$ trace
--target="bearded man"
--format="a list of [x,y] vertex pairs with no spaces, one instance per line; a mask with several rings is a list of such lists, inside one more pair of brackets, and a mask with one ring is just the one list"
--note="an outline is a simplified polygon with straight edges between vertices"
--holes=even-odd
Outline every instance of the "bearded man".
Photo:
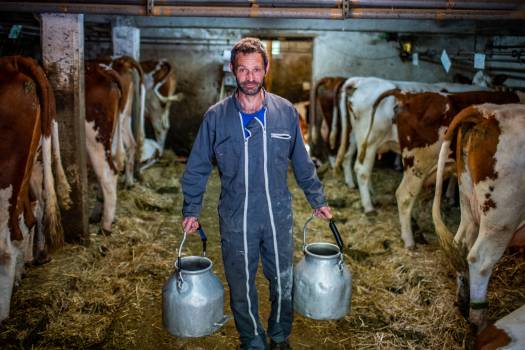
[[291,332],[293,313],[292,297],[293,271],[293,251],[291,194],[288,188],[288,167],[290,160],[297,182],[304,192],[315,216],[325,219],[332,218],[331,210],[327,205],[322,186],[302,139],[298,113],[290,102],[264,90],[263,82],[269,68],[268,57],[262,42],[254,38],[244,38],[235,44],[231,52],[230,67],[236,78],[238,87],[234,94],[211,107],[205,115],[192,149],[181,181],[184,198],[182,229],[189,234],[195,232],[199,226],[198,219],[208,178],[212,168],[212,162],[216,159],[221,183],[221,191],[218,210],[219,215],[222,253],[225,273],[230,290],[230,303],[236,326],[240,335],[241,349],[268,349],[265,330],[258,316],[258,297],[255,281],[259,259],[261,259],[264,273],[270,284],[271,313],[268,322],[267,332],[270,339],[270,349],[290,349],[288,338]]

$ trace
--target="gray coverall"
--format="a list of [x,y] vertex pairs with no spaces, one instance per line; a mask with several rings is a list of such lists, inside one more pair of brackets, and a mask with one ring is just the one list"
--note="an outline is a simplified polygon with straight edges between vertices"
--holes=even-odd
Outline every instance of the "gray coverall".
[[293,270],[293,251],[291,195],[287,183],[288,165],[290,159],[296,179],[313,209],[326,205],[321,183],[316,175],[315,168],[306,151],[300,131],[298,113],[290,102],[276,95],[265,92],[264,107],[266,111],[263,125],[256,118],[247,125],[250,135],[246,137],[243,129],[239,102],[232,96],[212,106],[206,113],[195,141],[181,181],[184,196],[183,217],[199,217],[208,177],[212,169],[212,160],[216,159],[221,182],[221,191],[218,208],[222,250],[225,273],[230,289],[231,307],[240,336],[242,349],[265,349],[267,345],[265,333],[258,316],[258,301],[255,279],[258,263],[261,256],[264,274],[270,283],[271,314],[268,323],[268,335],[276,342],[284,341],[290,335],[293,312],[292,298]]

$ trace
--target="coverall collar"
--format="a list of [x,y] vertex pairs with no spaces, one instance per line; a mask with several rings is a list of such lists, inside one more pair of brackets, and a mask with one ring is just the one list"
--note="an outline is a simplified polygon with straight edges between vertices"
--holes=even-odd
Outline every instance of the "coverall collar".
[[[234,92],[232,96],[232,97],[234,104],[234,105],[238,112],[242,112],[242,109],[240,103],[237,98],[236,96],[239,89],[237,88]],[[268,97],[267,92],[264,88],[264,87],[260,89],[263,91],[263,96],[262,109],[263,107],[267,108],[268,102]]]

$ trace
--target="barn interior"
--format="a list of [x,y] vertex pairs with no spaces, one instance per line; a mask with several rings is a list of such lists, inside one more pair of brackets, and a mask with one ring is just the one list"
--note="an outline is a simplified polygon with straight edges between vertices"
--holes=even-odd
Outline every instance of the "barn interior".
[[[32,57],[44,64],[57,88],[57,120],[65,125],[60,131],[62,155],[76,205],[62,214],[67,245],[52,254],[51,263],[26,268],[25,276],[14,290],[10,317],[0,325],[0,345],[1,349],[237,349],[239,340],[232,320],[220,331],[205,338],[179,338],[170,336],[162,327],[161,287],[171,273],[181,238],[180,226],[182,200],[179,179],[206,110],[236,89],[229,67],[228,53],[235,41],[252,35],[264,41],[270,58],[270,71],[264,82],[266,89],[296,103],[313,100],[315,83],[325,77],[378,77],[390,80],[429,82],[469,82],[481,71],[507,90],[525,91],[525,6],[521,0],[447,1],[404,0],[382,1],[321,0],[289,1],[112,0],[54,1],[0,1],[0,56],[21,55]],[[342,320],[317,322],[297,315],[291,341],[293,349],[467,349],[475,334],[455,306],[455,275],[439,247],[431,217],[433,188],[428,187],[416,207],[413,219],[427,242],[413,251],[406,251],[400,238],[395,192],[403,174],[391,168],[393,154],[388,154],[379,161],[373,177],[377,216],[365,215],[361,209],[358,190],[347,188],[339,172],[328,170],[327,159],[318,170],[347,248],[344,258],[354,276],[351,312]],[[126,54],[139,61],[167,59],[173,66],[182,100],[171,104],[166,151],[161,160],[146,170],[143,179],[129,189],[120,183],[116,227],[111,236],[100,235],[98,225],[88,223],[89,209],[96,201],[94,178],[87,161],[84,143],[83,60]],[[489,288],[490,320],[495,321],[525,303],[525,265],[522,252],[508,253],[497,265]],[[209,233],[209,255],[214,262],[214,270],[227,288],[222,266],[216,207],[221,186],[215,169],[206,196],[202,224]],[[290,175],[294,204],[295,261],[301,258],[302,226],[311,212],[307,202]],[[265,278],[259,275],[261,317],[269,315]],[[446,221],[454,230],[459,222],[459,204],[445,208]],[[325,225],[315,222],[312,240],[333,240]],[[188,243],[191,253],[200,251],[198,239]]]

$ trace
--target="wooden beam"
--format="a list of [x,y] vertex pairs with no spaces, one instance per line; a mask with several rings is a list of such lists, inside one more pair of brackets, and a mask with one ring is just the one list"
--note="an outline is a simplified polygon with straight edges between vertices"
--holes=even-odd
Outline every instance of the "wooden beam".
[[68,180],[72,188],[71,197],[73,205],[70,210],[62,211],[62,218],[66,241],[78,243],[89,243],[88,220],[88,203],[87,192],[88,188],[86,162],[85,119],[84,78],[84,18],[82,14],[55,14],[47,13],[42,15],[41,27],[42,39],[42,52],[44,67],[55,92],[61,149],[62,157]]

